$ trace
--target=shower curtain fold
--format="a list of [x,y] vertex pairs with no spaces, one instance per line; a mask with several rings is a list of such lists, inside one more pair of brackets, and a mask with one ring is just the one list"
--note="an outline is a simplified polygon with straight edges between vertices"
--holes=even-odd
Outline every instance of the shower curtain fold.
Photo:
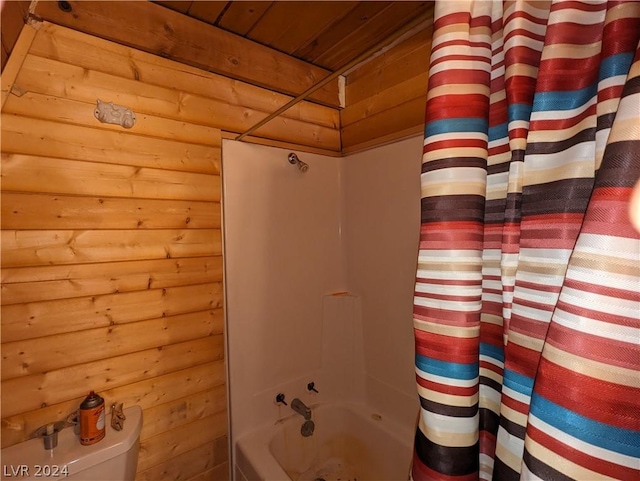
[[631,479],[640,475],[640,234],[630,226],[627,213],[630,191],[640,177],[640,1],[528,1],[500,2],[467,0],[436,2],[426,111],[422,174],[422,221],[414,303],[417,387],[421,405],[412,468],[412,479]]

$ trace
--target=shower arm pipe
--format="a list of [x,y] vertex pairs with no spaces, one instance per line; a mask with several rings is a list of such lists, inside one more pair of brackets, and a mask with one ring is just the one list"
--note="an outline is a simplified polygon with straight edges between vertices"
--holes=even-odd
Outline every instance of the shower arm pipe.
[[389,47],[407,33],[433,17],[433,8],[415,18],[401,29],[396,31],[361,54],[354,59],[318,82],[294,98],[235,138],[236,142],[241,140],[281,114],[327,84],[384,48]]

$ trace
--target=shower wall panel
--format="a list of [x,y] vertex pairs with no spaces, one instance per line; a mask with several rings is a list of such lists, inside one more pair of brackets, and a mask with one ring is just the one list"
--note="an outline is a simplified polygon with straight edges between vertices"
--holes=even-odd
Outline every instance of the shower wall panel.
[[415,422],[418,406],[414,372],[413,297],[420,227],[420,179],[422,140],[420,136],[349,156],[344,161],[344,184],[346,215],[345,231],[348,289],[362,299],[362,323],[364,331],[364,380],[367,403],[406,426],[411,427]]
[[[260,424],[293,411],[273,401],[280,390],[286,394],[288,402],[307,393],[306,386],[321,369],[323,322],[323,296],[344,290],[344,264],[341,238],[340,159],[306,153],[298,153],[300,159],[310,166],[304,173],[288,162],[288,150],[223,140],[224,161],[223,165],[226,284],[227,295],[232,428],[235,439]],[[318,390],[323,390],[317,377]]]
[[[414,138],[339,159],[300,153],[299,158],[310,165],[305,174],[286,160],[290,151],[223,140],[223,161],[226,285],[228,323],[232,433],[233,441],[260,426],[294,414],[288,406],[274,402],[279,391],[286,395],[285,403],[298,397],[307,403],[343,401],[364,402],[411,430],[418,411],[413,359],[412,302],[420,223],[420,173],[422,138]],[[307,392],[306,385],[314,380],[319,393]]]

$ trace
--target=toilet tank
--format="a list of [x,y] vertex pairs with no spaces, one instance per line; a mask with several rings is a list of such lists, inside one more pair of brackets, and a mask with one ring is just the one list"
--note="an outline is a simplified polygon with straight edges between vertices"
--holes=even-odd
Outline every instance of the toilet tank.
[[140,433],[142,425],[142,410],[138,405],[123,409],[126,417],[122,431],[117,431],[112,428],[108,416],[105,439],[95,444],[86,446],[80,445],[79,436],[74,434],[73,427],[65,428],[58,433],[58,445],[52,450],[45,450],[43,440],[38,437],[1,450],[0,455],[0,463],[2,467],[2,481],[18,480],[67,479],[78,481],[134,481],[136,472]]

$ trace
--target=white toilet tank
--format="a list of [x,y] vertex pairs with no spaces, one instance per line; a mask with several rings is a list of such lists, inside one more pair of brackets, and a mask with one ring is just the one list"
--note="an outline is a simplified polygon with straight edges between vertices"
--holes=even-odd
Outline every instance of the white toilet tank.
[[110,415],[106,420],[106,434],[104,439],[96,444],[86,446],[80,445],[79,436],[74,434],[73,427],[65,428],[58,433],[58,445],[52,450],[44,450],[43,438],[35,438],[1,450],[0,464],[2,465],[2,481],[16,480],[69,479],[76,481],[134,481],[136,473],[140,433],[142,425],[142,410],[138,405],[123,409],[126,417],[122,431],[115,431],[110,424]]

